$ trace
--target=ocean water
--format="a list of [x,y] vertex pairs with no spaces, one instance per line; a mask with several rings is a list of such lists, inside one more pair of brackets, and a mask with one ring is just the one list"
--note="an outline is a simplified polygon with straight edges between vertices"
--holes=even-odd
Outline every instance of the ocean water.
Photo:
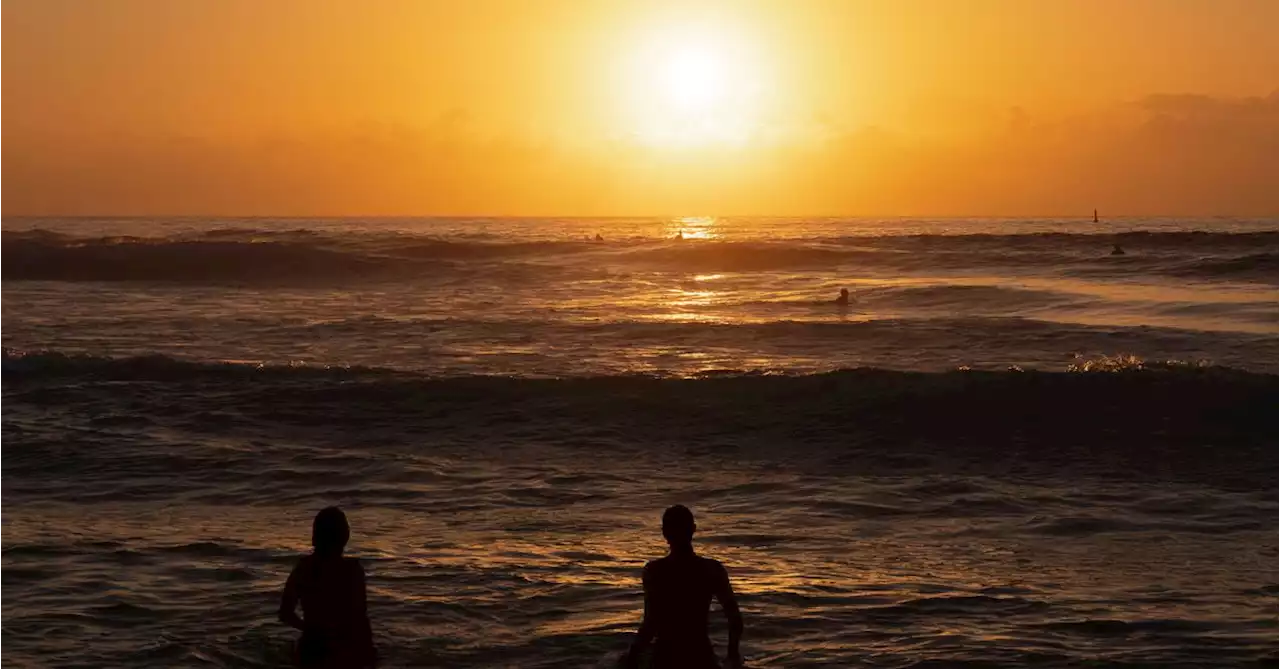
[[[1277,642],[1277,220],[977,220],[752,219],[8,219],[3,222],[3,640],[6,664],[19,667],[286,667],[292,632],[273,620],[279,590],[321,506],[342,504],[354,524],[351,551],[367,563],[373,628],[387,667],[612,667],[640,620],[639,568],[664,552],[657,521],[665,505],[686,502],[699,514],[699,549],[727,564],[747,617],[744,651],[752,667],[1275,666]],[[848,307],[831,303],[841,286],[855,295]]]
[[[1008,220],[812,220],[691,218],[672,220],[101,220],[5,220],[3,251],[5,346],[113,356],[167,355],[185,359],[382,367],[439,374],[505,374],[551,376],[640,373],[688,374],[711,370],[814,372],[857,366],[934,371],[962,366],[1003,369],[1011,365],[1060,370],[1074,357],[1125,353],[1275,372],[1277,356],[1277,220],[1127,220],[1115,222]],[[849,309],[830,303],[844,286],[856,297]],[[1128,254],[1109,256],[1113,242]]]

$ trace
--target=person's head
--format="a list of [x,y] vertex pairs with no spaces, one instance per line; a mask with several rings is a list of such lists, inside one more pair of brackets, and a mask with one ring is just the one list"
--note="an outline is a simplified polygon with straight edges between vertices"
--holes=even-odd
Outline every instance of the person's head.
[[343,511],[335,506],[331,506],[321,510],[316,516],[313,523],[312,540],[312,545],[316,554],[325,555],[341,555],[350,536],[349,524]]
[[848,297],[849,293],[848,289],[843,287],[840,291],[840,296],[843,297]]
[[691,545],[696,526],[691,510],[683,505],[673,505],[665,511],[662,518],[662,532],[669,545],[673,547]]

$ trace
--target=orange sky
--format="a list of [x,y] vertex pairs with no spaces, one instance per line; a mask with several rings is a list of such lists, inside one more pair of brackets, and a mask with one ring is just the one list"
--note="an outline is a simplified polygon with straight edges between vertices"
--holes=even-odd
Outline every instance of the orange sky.
[[376,215],[381,214],[604,215],[694,214],[1087,215],[1095,206],[1108,214],[1275,215],[1277,210],[1277,3],[1272,0],[828,0],[697,3],[618,0],[530,1],[324,0],[5,0],[3,7],[3,211],[8,214]]

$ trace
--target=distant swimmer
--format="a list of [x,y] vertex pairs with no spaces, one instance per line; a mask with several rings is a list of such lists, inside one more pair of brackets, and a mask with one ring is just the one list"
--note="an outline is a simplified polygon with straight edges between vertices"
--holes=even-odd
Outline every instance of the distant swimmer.
[[594,238],[595,241],[604,241],[604,239],[601,234],[597,233]]
[[835,304],[844,306],[850,304],[850,295],[848,289],[842,288],[839,295],[834,301]]
[[677,233],[673,239],[683,241],[684,239],[683,231],[681,230],[677,232]]
[[1097,209],[1095,209],[1093,213],[1093,220],[1094,224],[1099,222],[1098,213]]
[[721,666],[716,657],[708,633],[708,616],[712,599],[717,599],[728,621],[728,647],[725,667],[741,668],[740,640],[743,630],[742,617],[725,568],[719,561],[698,556],[693,549],[692,540],[696,527],[692,513],[686,506],[676,505],[666,510],[662,518],[662,532],[670,548],[668,556],[650,562],[644,567],[643,580],[645,600],[643,621],[624,663],[628,667],[639,667],[641,656],[651,649],[653,669],[713,669]]
[[1125,255],[1126,253],[1122,247],[1118,244],[1114,244],[1110,255],[1114,256]]

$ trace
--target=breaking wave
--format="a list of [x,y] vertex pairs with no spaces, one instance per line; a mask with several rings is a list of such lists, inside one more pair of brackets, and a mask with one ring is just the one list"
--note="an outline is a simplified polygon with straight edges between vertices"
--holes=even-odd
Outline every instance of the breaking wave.
[[[1045,270],[1070,274],[1141,275],[1275,282],[1277,273],[1276,233],[1131,232],[1114,235],[1047,233],[1019,235],[923,235],[763,241],[662,241],[629,239],[606,243],[586,241],[503,241],[435,238],[400,234],[325,234],[304,230],[219,229],[179,238],[112,237],[82,238],[40,229],[3,234],[3,276],[4,280],[226,282],[400,280],[494,271],[496,266],[532,264],[541,272],[613,268],[619,271],[673,270],[696,272],[798,271],[843,268],[904,272],[944,271]],[[1116,258],[1107,255],[1113,242],[1126,246],[1130,254]]]

